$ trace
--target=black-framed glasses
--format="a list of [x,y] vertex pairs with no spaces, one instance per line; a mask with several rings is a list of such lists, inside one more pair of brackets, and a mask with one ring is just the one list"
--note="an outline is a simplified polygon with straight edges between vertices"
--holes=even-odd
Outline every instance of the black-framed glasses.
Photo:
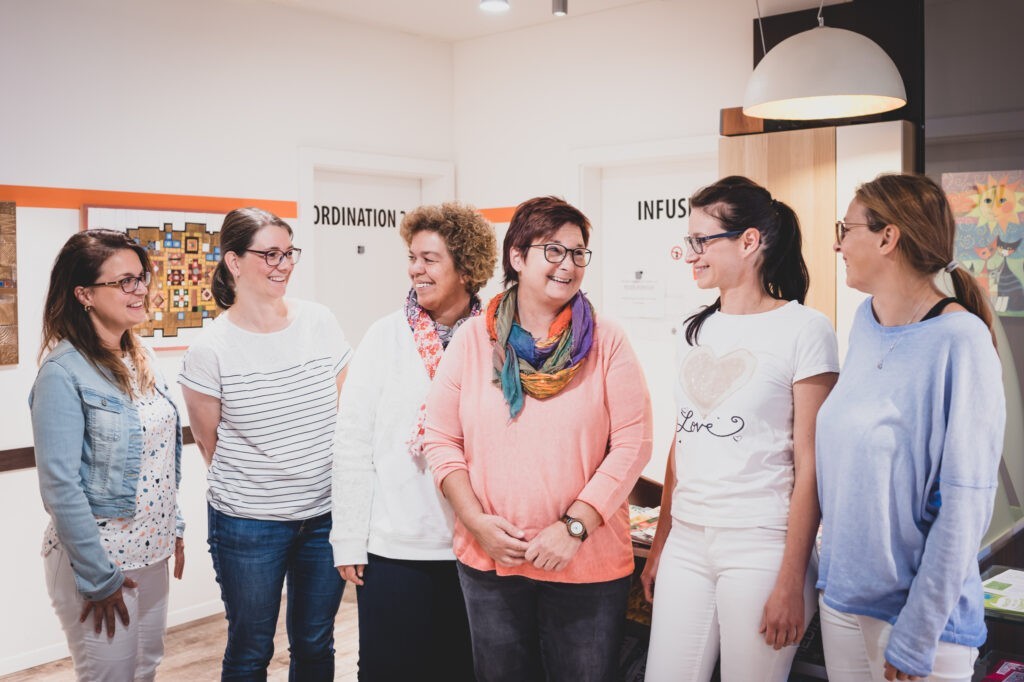
[[96,287],[100,286],[105,287],[119,286],[124,294],[129,294],[134,293],[140,285],[149,286],[151,281],[151,273],[147,271],[141,275],[135,276],[128,276],[114,281],[89,284],[88,287]]
[[286,258],[294,265],[299,262],[302,250],[301,248],[291,248],[286,251],[275,249],[265,250],[265,251],[250,249],[246,249],[246,252],[257,254],[263,257],[268,266],[273,267],[277,267],[281,265]]
[[543,248],[545,260],[550,263],[561,264],[571,252],[572,262],[579,267],[585,267],[589,264],[593,252],[588,249],[580,247],[576,248],[569,248],[557,243],[548,243],[544,244],[531,245],[529,248]]
[[686,235],[684,239],[689,249],[696,255],[702,255],[705,251],[705,244],[712,240],[720,238],[735,237],[742,234],[747,230],[732,230],[716,234],[697,237]]
[[836,242],[840,244],[842,243],[847,233],[854,227],[868,227],[869,229],[881,227],[876,223],[863,223],[849,222],[842,220],[837,220],[835,223],[835,234]]

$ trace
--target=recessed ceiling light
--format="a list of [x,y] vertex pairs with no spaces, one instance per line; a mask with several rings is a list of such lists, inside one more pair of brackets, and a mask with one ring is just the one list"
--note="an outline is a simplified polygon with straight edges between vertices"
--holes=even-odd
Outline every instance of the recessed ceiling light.
[[509,10],[510,6],[508,0],[480,0],[480,9],[486,12],[493,13],[501,13]]

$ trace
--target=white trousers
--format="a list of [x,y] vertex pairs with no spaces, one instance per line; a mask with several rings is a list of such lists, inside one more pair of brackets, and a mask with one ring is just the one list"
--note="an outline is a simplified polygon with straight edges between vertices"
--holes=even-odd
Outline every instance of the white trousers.
[[[884,680],[885,652],[892,628],[891,624],[875,618],[845,613],[833,609],[820,600],[820,619],[827,673],[830,682],[876,682]],[[932,674],[925,678],[921,678],[922,682],[970,682],[974,672],[974,665],[978,655],[977,648],[940,641],[937,648]]]
[[130,622],[126,628],[117,615],[114,637],[108,637],[105,623],[101,633],[96,635],[91,612],[85,623],[78,622],[85,601],[77,589],[68,556],[59,545],[44,558],[47,586],[52,603],[66,636],[77,678],[81,682],[125,682],[154,680],[157,667],[163,657],[169,583],[167,559],[141,569],[125,571],[125,575],[138,583],[137,588],[122,588],[123,599],[128,611]]
[[[783,555],[786,531],[781,528],[711,528],[674,521],[661,557],[655,583],[652,630],[646,673],[647,682],[705,682],[709,680],[720,652],[722,682],[786,682],[797,648],[796,644],[775,651],[759,632],[764,606],[775,585]],[[815,602],[813,571],[809,569],[804,592],[805,626],[813,613]]]

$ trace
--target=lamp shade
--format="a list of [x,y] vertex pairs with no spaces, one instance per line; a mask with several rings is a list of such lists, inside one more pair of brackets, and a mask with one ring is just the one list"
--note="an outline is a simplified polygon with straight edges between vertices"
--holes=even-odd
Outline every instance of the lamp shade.
[[786,120],[808,120],[857,117],[894,110],[906,104],[906,91],[897,67],[881,47],[863,35],[849,30],[820,26],[787,38],[769,51],[754,70],[748,82],[743,103],[743,113],[751,117]]

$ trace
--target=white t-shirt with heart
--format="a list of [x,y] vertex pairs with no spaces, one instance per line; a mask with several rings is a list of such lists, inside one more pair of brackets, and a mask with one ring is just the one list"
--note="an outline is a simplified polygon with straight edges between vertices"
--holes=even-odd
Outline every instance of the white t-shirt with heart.
[[675,383],[676,410],[676,485],[672,500],[672,518],[692,524],[721,527],[784,527],[787,523],[794,478],[793,457],[793,383],[819,374],[839,371],[836,335],[827,317],[792,300],[773,311],[737,316],[717,311],[705,320],[695,346],[690,346],[680,330]]

